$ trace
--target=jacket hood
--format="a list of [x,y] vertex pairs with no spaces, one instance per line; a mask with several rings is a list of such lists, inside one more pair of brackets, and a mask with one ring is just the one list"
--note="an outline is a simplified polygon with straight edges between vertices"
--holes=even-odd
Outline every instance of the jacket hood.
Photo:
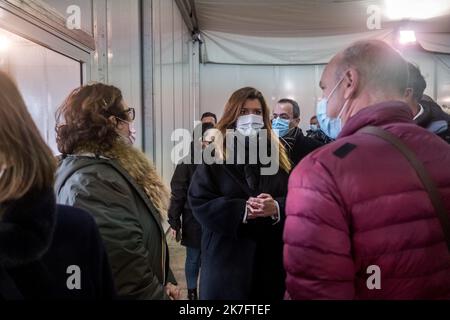
[[381,126],[393,123],[409,123],[414,124],[412,112],[406,103],[399,101],[387,101],[367,107],[359,112],[348,120],[338,138],[341,138],[352,135],[361,129],[367,126]]
[[[99,159],[113,160],[133,178],[137,185],[141,187],[154,205],[163,219],[167,214],[169,198],[170,194],[166,186],[156,170],[153,164],[146,156],[143,152],[133,147],[121,142],[116,142],[113,147],[107,150],[103,150],[99,151],[99,147],[95,145],[88,145],[82,146],[77,150],[76,155],[90,154],[90,157],[70,157],[63,160],[57,172],[65,173],[69,171],[73,173],[86,166],[92,163],[91,158],[95,157]],[[56,187],[65,183],[59,180],[67,174],[57,175]]]
[[46,252],[50,246],[52,240],[56,217],[56,200],[52,189],[41,191],[33,191],[29,193],[24,197],[18,200],[12,201],[4,204],[5,209],[3,214],[0,218],[0,266],[8,268],[16,267],[24,265],[40,259]]

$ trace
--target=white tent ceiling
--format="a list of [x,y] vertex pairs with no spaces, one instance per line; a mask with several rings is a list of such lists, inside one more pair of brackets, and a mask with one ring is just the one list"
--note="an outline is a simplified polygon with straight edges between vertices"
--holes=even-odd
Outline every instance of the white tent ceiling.
[[[196,18],[197,27],[201,32],[205,44],[203,52],[203,62],[239,64],[306,64],[325,63],[334,54],[355,40],[366,38],[377,38],[391,42],[395,40],[395,31],[401,28],[413,29],[416,33],[418,42],[427,50],[450,53],[450,0],[299,0],[194,0],[186,1],[193,12],[191,16]],[[381,30],[369,30],[366,23],[375,9],[379,9],[381,26]]]
[[[395,27],[399,22],[392,18],[399,15],[399,10],[412,17],[419,16],[430,18],[423,20],[417,20],[416,27],[420,28],[420,32],[450,32],[450,0],[391,0],[387,1],[383,0],[195,0],[195,7],[201,31],[216,31],[226,33],[267,37],[306,37],[325,36],[363,32],[367,31],[367,20],[369,16],[367,12],[370,6],[377,6],[381,11],[383,29]],[[420,6],[413,6],[414,2],[421,4]]]

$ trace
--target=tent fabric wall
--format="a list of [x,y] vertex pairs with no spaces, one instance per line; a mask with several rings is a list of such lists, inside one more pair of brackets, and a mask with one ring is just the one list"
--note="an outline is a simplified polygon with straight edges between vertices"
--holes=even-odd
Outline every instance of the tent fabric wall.
[[238,65],[202,64],[200,70],[201,79],[200,86],[200,108],[202,113],[208,111],[216,113],[219,118],[223,115],[224,108],[227,101],[233,92],[239,88],[248,86],[254,87],[262,92],[270,108],[273,108],[278,100],[282,98],[292,98],[299,102],[301,110],[301,128],[307,129],[310,117],[315,114],[314,105],[321,96],[321,92],[318,86],[324,65],[292,66],[260,66]]
[[393,30],[399,27],[409,26],[417,32],[450,32],[450,22],[448,18],[450,14],[450,2],[446,0],[433,0],[429,1],[421,0],[244,0],[177,0],[195,4],[195,15],[198,19],[199,29],[203,31],[211,31],[260,37],[288,37],[293,38],[330,36],[364,32],[377,28],[387,30]]
[[450,33],[418,33],[417,36],[418,41],[425,50],[433,52],[446,53],[450,54]]
[[390,41],[394,31],[389,30],[374,31],[341,35],[317,37],[290,38],[282,37],[258,37],[209,31],[203,31],[204,45],[202,60],[205,63],[240,64],[261,65],[287,65],[320,64],[326,63],[338,52],[355,41],[366,39],[377,39]]
[[198,96],[197,92],[199,63],[198,50],[198,44],[193,43],[191,35],[184,22],[174,0],[145,0],[143,10],[147,11],[144,17],[144,41],[143,45],[146,50],[144,54],[144,70],[145,118],[144,125],[146,134],[145,139],[145,151],[153,160],[158,171],[163,177],[166,183],[170,182],[175,166],[171,158],[171,153],[175,143],[171,138],[173,131],[180,128],[189,130],[193,129],[194,120],[198,119]]
[[[95,51],[91,53],[91,62],[88,81],[84,78],[84,82],[99,82],[111,84],[120,88],[127,103],[136,109],[136,123],[137,135],[136,146],[141,148],[143,144],[142,107],[141,57],[140,16],[140,0],[42,0],[54,9],[63,17],[68,17],[67,9],[71,5],[80,6],[81,24],[81,29],[95,37]],[[66,96],[70,92],[64,92]]]
[[203,63],[274,65],[294,65],[327,63],[333,55],[355,41],[365,39],[382,39],[393,45],[397,41],[399,29],[415,30],[418,42],[426,51],[445,53],[450,53],[450,2],[446,0],[433,0],[432,4],[419,0],[365,0],[343,1],[325,0],[319,1],[275,0],[222,1],[218,0],[194,0],[200,30],[204,41],[203,56]]
[[[264,65],[287,65],[320,64],[327,63],[335,54],[357,40],[375,39],[384,40],[392,45],[396,40],[396,32],[392,30],[379,30],[374,31],[341,35],[317,37],[304,37],[300,38],[284,37],[259,37],[211,31],[203,31],[204,45],[202,58],[204,63]],[[450,33],[417,33],[417,41],[426,51],[442,53],[450,53]]]
[[8,37],[12,44],[8,49],[0,52],[0,71],[5,72],[11,76],[17,84],[25,101],[28,110],[46,142],[50,147],[55,155],[59,154],[56,142],[55,120],[55,113],[68,94],[70,92],[81,85],[80,62],[58,53],[38,44],[0,29],[0,37]]
[[[266,66],[244,65],[208,64],[202,64],[200,70],[201,79],[200,88],[200,106],[201,112],[211,111],[216,113],[220,117],[223,113],[224,107],[231,94],[236,90],[245,86],[251,86],[260,90],[272,109],[280,98],[292,98],[299,102],[302,112],[300,127],[304,130],[308,129],[310,119],[315,113],[315,107],[322,94],[318,85],[325,65],[312,65]],[[427,83],[426,93],[438,101],[441,105],[445,104],[450,105],[450,55],[435,54],[413,49],[404,51],[403,54],[406,59],[418,65]]]

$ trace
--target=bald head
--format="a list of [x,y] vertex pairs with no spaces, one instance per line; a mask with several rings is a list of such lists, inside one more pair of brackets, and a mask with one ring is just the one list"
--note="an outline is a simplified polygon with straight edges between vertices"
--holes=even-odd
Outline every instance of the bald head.
[[337,78],[342,77],[346,70],[350,68],[356,69],[359,74],[360,80],[359,90],[371,90],[375,93],[386,94],[398,94],[403,95],[407,86],[408,80],[408,67],[407,63],[398,51],[393,48],[383,41],[377,40],[368,40],[356,42],[335,57],[333,61],[336,65],[335,73]]
[[344,123],[362,109],[381,102],[396,100],[404,101],[404,96],[408,80],[408,70],[407,63],[399,53],[383,41],[374,40],[358,41],[335,56],[326,67],[321,79],[320,86],[323,91],[323,96],[328,99],[327,115],[335,118],[340,115]]

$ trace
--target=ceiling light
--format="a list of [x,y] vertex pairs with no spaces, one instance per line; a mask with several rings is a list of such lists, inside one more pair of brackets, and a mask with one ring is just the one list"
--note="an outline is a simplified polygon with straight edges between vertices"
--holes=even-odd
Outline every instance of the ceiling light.
[[450,12],[450,1],[446,0],[434,0],[430,3],[432,1],[416,0],[385,0],[385,13],[387,17],[391,20],[401,20],[405,19],[420,20],[428,19],[445,15]]
[[402,45],[416,43],[416,36],[414,31],[412,30],[400,30],[399,36],[399,40],[400,44],[404,44]]
[[10,39],[5,36],[0,36],[0,51],[5,51],[9,49],[11,45],[11,43]]

